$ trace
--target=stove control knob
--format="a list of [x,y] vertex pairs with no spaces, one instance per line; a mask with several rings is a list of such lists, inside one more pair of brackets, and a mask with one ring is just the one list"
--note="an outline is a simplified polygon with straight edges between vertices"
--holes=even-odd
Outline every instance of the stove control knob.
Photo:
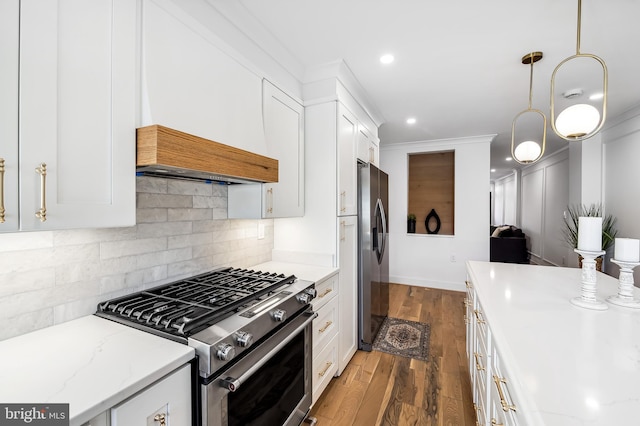
[[241,347],[246,347],[250,346],[253,342],[253,336],[250,332],[240,331],[236,333],[236,344]]
[[216,355],[219,360],[224,361],[228,361],[232,359],[235,355],[235,349],[231,344],[225,343],[223,343],[217,346],[217,348]]
[[307,304],[309,303],[311,299],[311,295],[307,293],[301,293],[297,295],[296,298],[301,304]]
[[304,290],[305,293],[310,295],[312,300],[313,299],[316,298],[317,294],[317,292],[315,288],[311,287]]
[[286,311],[281,309],[277,309],[273,311],[272,314],[273,319],[277,322],[283,322],[286,318]]

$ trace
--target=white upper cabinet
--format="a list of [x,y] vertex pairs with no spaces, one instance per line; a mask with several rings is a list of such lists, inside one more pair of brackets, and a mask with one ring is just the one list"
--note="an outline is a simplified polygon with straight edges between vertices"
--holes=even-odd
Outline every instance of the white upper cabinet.
[[19,0],[2,0],[0,4],[0,141],[0,232],[14,231],[19,228],[18,180],[18,110],[19,58]]
[[[19,167],[20,229],[25,230],[123,226],[135,224],[135,147],[136,53],[138,3],[130,0],[22,0],[20,4],[19,83]],[[14,172],[15,163],[6,166],[6,176]]]
[[197,21],[169,1],[158,0],[154,1],[146,0],[144,4],[143,32],[142,99],[142,109],[141,126],[157,124],[266,156],[266,149],[262,115],[262,77],[220,48],[224,43]]
[[356,153],[357,147],[358,125],[356,117],[341,104],[338,102],[337,133],[337,179],[338,185],[337,202],[337,216],[357,215],[357,172]]
[[304,215],[304,110],[303,106],[265,79],[263,85],[263,106],[264,128],[267,149],[266,156],[278,159],[278,183],[232,185],[228,189],[228,218],[273,218],[300,217]]
[[263,91],[264,119],[265,134],[267,146],[267,156],[277,159],[279,163],[279,178],[277,183],[263,184],[267,203],[266,217],[278,218],[300,216],[304,215],[304,107],[266,80],[264,80]]
[[358,123],[358,131],[357,154],[358,159],[364,162],[367,162],[376,166],[379,166],[379,153],[378,140],[373,135],[362,123]]

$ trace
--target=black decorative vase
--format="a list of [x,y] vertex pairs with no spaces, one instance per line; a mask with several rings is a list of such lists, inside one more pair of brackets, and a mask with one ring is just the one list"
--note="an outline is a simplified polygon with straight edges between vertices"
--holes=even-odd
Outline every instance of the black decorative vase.
[[416,220],[407,220],[407,233],[415,233],[416,229]]

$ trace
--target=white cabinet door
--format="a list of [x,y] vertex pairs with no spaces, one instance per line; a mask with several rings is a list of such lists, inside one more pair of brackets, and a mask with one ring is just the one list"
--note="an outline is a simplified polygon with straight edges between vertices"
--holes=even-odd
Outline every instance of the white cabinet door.
[[0,4],[0,157],[0,232],[13,231],[17,230],[19,226],[18,181],[18,99],[19,71],[19,0],[3,0]]
[[[20,180],[20,211],[21,229],[29,230],[135,225],[135,159],[136,51],[138,3],[130,0],[22,0],[20,14],[20,79],[19,92],[20,138],[19,144]],[[46,174],[36,172],[46,168]]]
[[357,343],[358,339],[357,326],[357,216],[338,217],[339,246],[338,251],[340,272],[339,277],[339,324],[340,328],[338,339],[338,375],[342,372],[357,350]]
[[263,79],[263,106],[264,130],[267,147],[267,156],[278,160],[278,183],[233,185],[228,187],[228,218],[271,218],[302,217],[304,213],[304,107],[268,81]]
[[365,162],[378,166],[378,146],[377,141],[373,135],[362,123],[358,123],[357,158]]
[[145,389],[135,396],[111,409],[111,426],[156,425],[161,426],[163,417],[165,426],[187,426],[192,424],[191,403],[191,365],[186,365],[158,382]]
[[266,80],[263,80],[263,103],[265,134],[267,146],[267,156],[278,160],[279,179],[277,183],[264,184],[266,213],[266,218],[300,217],[304,215],[304,107]]
[[356,117],[345,108],[342,104],[338,104],[337,145],[337,168],[338,195],[337,204],[338,208],[337,215],[340,216],[357,215],[357,168],[356,153],[357,147],[356,143],[357,131],[357,122]]

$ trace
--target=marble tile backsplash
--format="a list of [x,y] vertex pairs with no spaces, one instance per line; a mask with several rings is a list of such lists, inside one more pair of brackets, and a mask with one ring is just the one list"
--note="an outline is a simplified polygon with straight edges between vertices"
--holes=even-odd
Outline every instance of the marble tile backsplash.
[[[97,304],[101,301],[223,266],[246,267],[271,260],[273,244],[273,220],[227,220],[227,187],[223,185],[137,176],[137,217],[135,226],[126,228],[87,229],[0,234],[0,319],[3,325],[0,329],[0,340],[73,319],[95,312]],[[265,239],[258,239],[258,224],[265,226]]]

